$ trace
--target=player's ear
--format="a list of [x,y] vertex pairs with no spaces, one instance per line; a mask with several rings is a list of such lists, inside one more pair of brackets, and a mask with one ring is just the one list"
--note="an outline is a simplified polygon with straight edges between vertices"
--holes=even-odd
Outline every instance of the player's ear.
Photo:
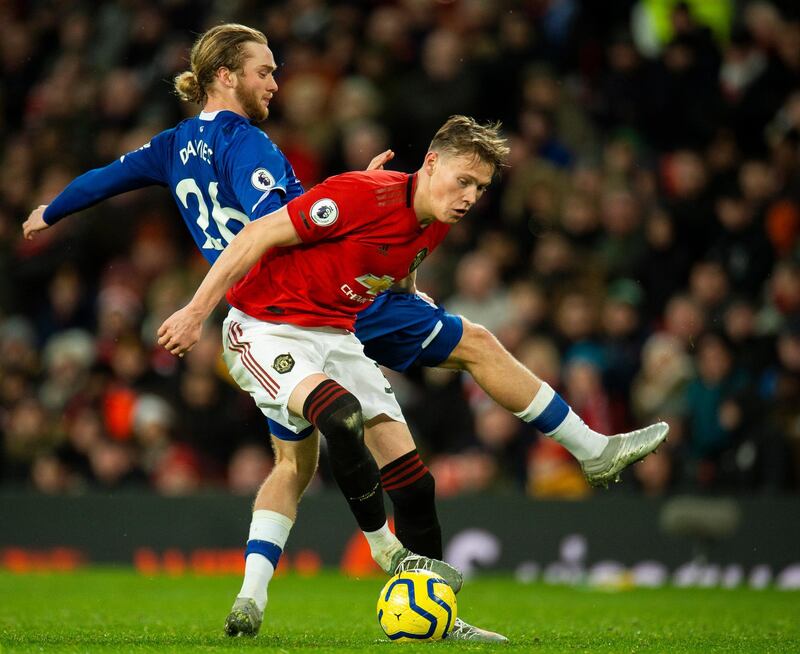
[[223,66],[217,69],[216,77],[224,87],[228,88],[232,88],[235,86],[236,78],[236,73],[228,68]]
[[439,157],[438,153],[434,151],[428,151],[425,157],[423,164],[423,169],[425,173],[431,176],[435,170]]

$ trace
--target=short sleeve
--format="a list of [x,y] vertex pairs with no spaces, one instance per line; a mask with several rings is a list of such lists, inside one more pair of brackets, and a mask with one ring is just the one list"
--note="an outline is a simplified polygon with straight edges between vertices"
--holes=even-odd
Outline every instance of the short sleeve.
[[342,237],[359,229],[370,214],[369,199],[371,194],[358,173],[346,173],[328,179],[286,204],[291,219],[302,242],[311,242]]
[[225,168],[230,186],[233,190],[240,205],[251,219],[259,218],[265,213],[264,209],[266,205],[274,205],[273,199],[278,193],[281,198],[285,197],[293,177],[293,172],[286,158],[260,129],[248,129],[232,143],[226,152]]

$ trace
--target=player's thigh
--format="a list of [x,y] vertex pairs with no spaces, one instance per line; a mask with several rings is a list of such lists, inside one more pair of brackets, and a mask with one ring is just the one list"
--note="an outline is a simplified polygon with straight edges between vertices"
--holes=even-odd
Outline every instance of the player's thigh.
[[289,325],[278,325],[256,320],[232,308],[223,324],[223,357],[233,378],[241,388],[250,394],[264,415],[286,427],[293,432],[301,432],[310,425],[302,415],[302,404],[308,393],[325,378],[322,371],[324,359],[315,341],[317,335]]
[[368,422],[365,428],[365,441],[377,464],[380,468],[413,450],[416,446],[407,424],[393,420],[384,415],[380,415]]
[[462,317],[462,332],[460,338],[444,360],[435,366],[441,368],[461,370],[467,369],[470,365],[475,364],[483,360],[497,360],[501,353],[505,351],[501,344],[491,332],[481,325],[474,323]]
[[328,351],[323,371],[353,394],[361,403],[364,420],[369,421],[379,415],[384,415],[393,420],[404,423],[405,419],[390,384],[376,363],[364,355],[361,343],[351,334],[349,338],[340,342],[340,347],[335,351]]

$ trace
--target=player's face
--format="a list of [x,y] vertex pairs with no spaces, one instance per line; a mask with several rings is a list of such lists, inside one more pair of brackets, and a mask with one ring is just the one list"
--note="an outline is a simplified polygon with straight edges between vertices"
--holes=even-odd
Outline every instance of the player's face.
[[428,152],[425,164],[430,172],[430,209],[435,219],[445,223],[455,224],[470,210],[483,194],[491,182],[494,172],[493,166],[472,155],[451,155],[447,153]]
[[235,88],[236,98],[247,116],[255,122],[263,121],[268,117],[270,100],[278,88],[274,75],[276,65],[273,53],[266,45],[254,42],[247,42],[244,47],[246,55],[242,71],[237,74],[237,84]]

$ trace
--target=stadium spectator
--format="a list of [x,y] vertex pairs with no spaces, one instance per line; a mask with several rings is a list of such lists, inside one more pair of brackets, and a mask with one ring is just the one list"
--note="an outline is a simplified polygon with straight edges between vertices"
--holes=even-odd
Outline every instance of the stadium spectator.
[[449,312],[462,315],[469,320],[483,325],[491,331],[497,333],[506,325],[510,311],[510,303],[507,293],[501,284],[498,267],[495,261],[487,254],[479,251],[466,256],[460,260],[456,270],[456,293],[444,300]]
[[687,432],[686,437],[687,457],[690,468],[687,475],[701,488],[712,486],[718,477],[721,458],[734,444],[731,428],[733,424],[726,417],[722,410],[725,402],[745,389],[749,381],[743,370],[737,368],[731,349],[724,337],[716,332],[706,332],[699,339],[697,345],[697,375],[686,387]]
[[231,492],[250,498],[256,494],[264,479],[268,476],[272,469],[273,463],[271,452],[261,444],[257,443],[243,445],[237,448],[230,457],[227,469],[227,485]]
[[609,285],[607,294],[602,310],[602,342],[604,367],[603,372],[603,381],[612,403],[612,423],[615,427],[614,431],[624,431],[630,423],[626,405],[630,394],[632,381],[639,369],[641,352],[644,340],[648,334],[642,323],[640,312],[644,294],[641,287],[630,279],[619,279]]

